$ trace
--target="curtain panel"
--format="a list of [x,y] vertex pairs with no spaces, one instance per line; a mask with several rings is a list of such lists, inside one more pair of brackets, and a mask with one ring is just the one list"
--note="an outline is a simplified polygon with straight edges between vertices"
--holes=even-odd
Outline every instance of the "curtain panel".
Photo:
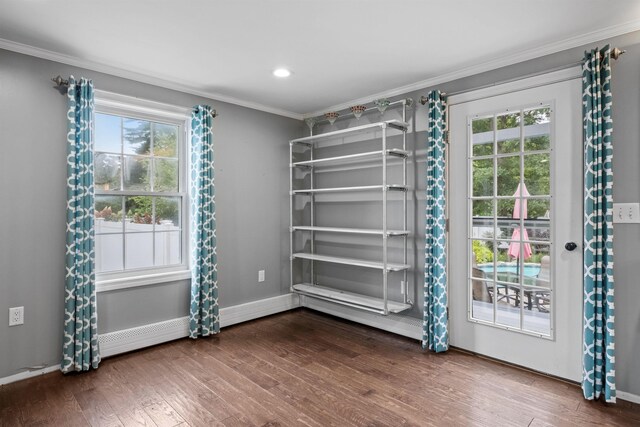
[[67,114],[67,191],[66,224],[66,264],[63,351],[61,366],[62,372],[84,371],[98,367],[100,360],[97,327],[97,314],[95,284],[94,221],[94,190],[93,131],[94,101],[93,81],[82,78],[78,81],[71,75],[67,92],[68,107]]
[[216,231],[215,205],[214,168],[214,154],[212,128],[213,110],[208,105],[197,105],[192,111],[190,128],[191,132],[190,163],[189,179],[191,228],[191,259],[192,271],[189,334],[190,338],[196,338],[200,336],[208,336],[219,332],[219,317],[217,275]]
[[423,337],[422,342],[423,348],[438,352],[446,351],[449,345],[448,328],[448,306],[446,260],[446,228],[445,205],[445,165],[446,98],[440,91],[434,90],[428,94],[427,176],[426,183],[426,224],[424,296]]
[[583,65],[583,99],[584,177],[584,306],[583,378],[582,385],[584,397],[593,401],[603,395],[606,402],[616,402],[615,371],[615,349],[613,253],[613,218],[612,121],[611,66],[610,49],[607,45],[603,50],[596,49],[586,53]]

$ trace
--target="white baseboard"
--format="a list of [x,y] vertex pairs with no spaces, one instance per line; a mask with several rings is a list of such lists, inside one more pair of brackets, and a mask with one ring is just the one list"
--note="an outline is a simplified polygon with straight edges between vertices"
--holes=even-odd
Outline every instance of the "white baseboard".
[[[101,356],[106,357],[135,350],[188,336],[189,330],[189,317],[183,317],[104,334],[99,337]],[[220,309],[220,324],[222,328],[295,308],[299,306],[299,297],[293,293],[279,296]]]
[[394,314],[384,316],[369,312],[313,298],[305,297],[301,297],[301,306],[329,314],[397,334],[418,340],[422,340],[422,320],[411,317]]
[[220,324],[221,328],[262,317],[296,308],[300,306],[299,298],[297,294],[291,293],[274,297],[220,309]]
[[617,390],[616,393],[616,397],[622,400],[638,404],[640,404],[640,395],[633,394],[628,392]]
[[[183,317],[99,335],[101,357],[107,357],[135,350],[188,336],[189,321],[187,316]],[[225,327],[299,307],[299,296],[294,294],[283,295],[220,309],[220,321],[221,327]],[[27,371],[5,377],[0,379],[0,386],[60,370],[60,365],[55,365],[36,370]]]
[[0,378],[0,386],[19,381],[49,373],[60,370],[60,364],[46,367],[41,369],[25,371],[23,372],[2,378]]

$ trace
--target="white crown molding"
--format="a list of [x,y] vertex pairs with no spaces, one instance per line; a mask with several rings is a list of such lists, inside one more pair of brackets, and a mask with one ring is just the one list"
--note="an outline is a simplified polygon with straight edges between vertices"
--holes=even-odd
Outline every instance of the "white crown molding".
[[[320,116],[328,111],[339,111],[354,105],[370,103],[376,99],[393,97],[420,90],[440,84],[471,76],[533,59],[614,37],[634,32],[640,30],[640,20],[620,24],[608,27],[530,49],[508,55],[476,65],[453,71],[431,78],[374,94],[369,96],[353,100],[312,112],[303,114],[304,118]],[[576,58],[577,63],[580,58]]]
[[11,51],[69,65],[136,81],[214,100],[219,101],[298,120],[303,120],[303,115],[274,107],[215,93],[196,89],[183,82],[175,81],[170,81],[165,78],[129,70],[95,61],[82,59],[29,45],[0,38],[0,49]]
[[109,65],[96,61],[83,59],[0,38],[0,48],[69,65],[104,73],[198,96],[299,120],[309,117],[313,117],[321,115],[328,111],[336,111],[348,108],[353,105],[368,103],[379,98],[391,97],[400,95],[489,71],[573,48],[640,30],[640,19],[604,28],[534,48],[508,55],[476,65],[449,72],[435,77],[381,92],[305,114],[296,113],[282,109],[210,92],[198,90],[184,82],[170,81],[164,78]]

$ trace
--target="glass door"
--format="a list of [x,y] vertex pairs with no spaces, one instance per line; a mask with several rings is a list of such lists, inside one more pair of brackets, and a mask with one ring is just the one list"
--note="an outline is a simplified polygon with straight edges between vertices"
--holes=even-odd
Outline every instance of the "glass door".
[[449,247],[449,280],[451,345],[575,381],[581,379],[582,287],[582,214],[581,87],[578,79],[499,94],[499,86],[494,88],[498,94],[456,103],[455,96],[450,98],[449,214],[450,218]]

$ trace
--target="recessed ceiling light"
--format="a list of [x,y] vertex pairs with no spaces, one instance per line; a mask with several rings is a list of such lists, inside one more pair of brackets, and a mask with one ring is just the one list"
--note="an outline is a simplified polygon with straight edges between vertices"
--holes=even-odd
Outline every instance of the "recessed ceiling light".
[[280,78],[288,77],[292,74],[291,73],[288,69],[284,68],[278,68],[273,71],[273,75],[277,77],[282,77]]

